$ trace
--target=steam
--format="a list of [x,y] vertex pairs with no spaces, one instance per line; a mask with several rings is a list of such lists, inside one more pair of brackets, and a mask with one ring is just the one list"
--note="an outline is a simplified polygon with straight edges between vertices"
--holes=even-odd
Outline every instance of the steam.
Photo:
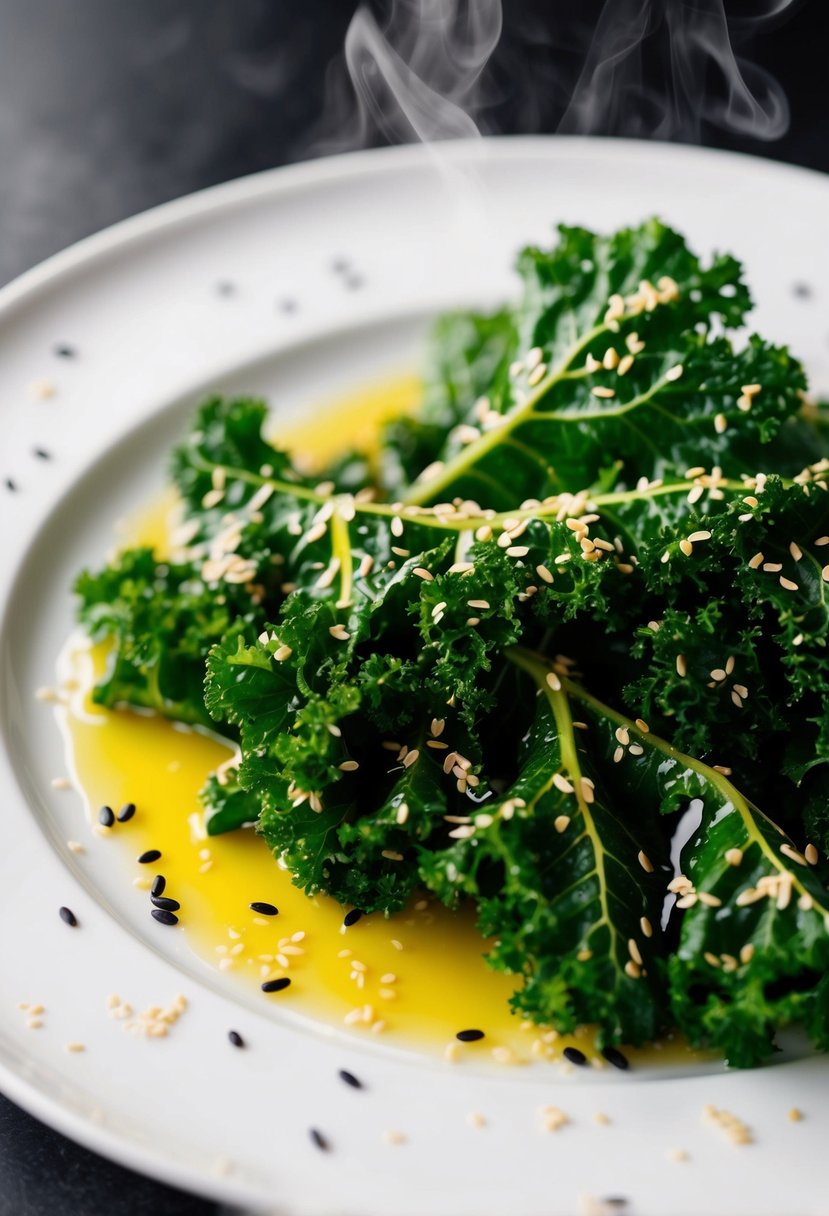
[[327,127],[313,150],[323,152],[361,147],[384,141],[396,143],[475,137],[498,130],[500,110],[509,110],[511,130],[623,135],[698,142],[707,126],[763,141],[778,139],[789,126],[789,106],[780,84],[750,59],[751,41],[759,30],[785,19],[798,0],[745,0],[743,16],[728,17],[724,0],[602,0],[597,20],[586,24],[587,0],[579,0],[580,20],[562,16],[563,5],[551,2],[549,17],[519,18],[511,7],[505,30],[501,0],[387,0],[382,22],[369,0],[362,0],[348,27],[339,82],[333,82],[327,105]]
[[[704,122],[730,133],[768,141],[784,135],[789,123],[789,107],[783,90],[768,73],[735,52],[735,42],[747,40],[761,24],[790,8],[791,0],[772,0],[752,16],[729,25],[723,0],[668,0],[664,5],[655,0],[606,0],[571,100],[558,126],[561,132],[587,134],[598,132],[697,142]],[[664,72],[661,82],[648,84],[645,58],[655,42]]]

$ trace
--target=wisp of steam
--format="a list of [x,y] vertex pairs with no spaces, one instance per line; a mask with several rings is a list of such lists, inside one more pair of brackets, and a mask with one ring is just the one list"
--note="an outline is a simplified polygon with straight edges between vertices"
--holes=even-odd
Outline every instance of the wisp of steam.
[[576,8],[583,14],[576,21],[553,1],[548,16],[522,26],[510,8],[510,24],[505,32],[501,0],[389,0],[382,22],[369,2],[363,0],[349,24],[344,49],[348,89],[328,109],[329,129],[314,150],[329,151],[363,147],[383,140],[395,143],[471,137],[498,131],[497,112],[508,89],[512,114],[511,129],[527,133],[545,129],[577,134],[611,134],[698,142],[706,125],[759,140],[775,140],[786,132],[790,110],[780,84],[746,54],[755,33],[769,22],[782,19],[797,0],[755,0],[739,19],[728,16],[724,0],[603,0],[593,23],[585,23],[586,0]]

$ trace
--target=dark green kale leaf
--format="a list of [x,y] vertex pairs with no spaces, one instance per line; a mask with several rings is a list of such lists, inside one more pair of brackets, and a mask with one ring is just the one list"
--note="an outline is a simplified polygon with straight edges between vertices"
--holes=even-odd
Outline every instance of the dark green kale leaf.
[[203,584],[194,564],[159,561],[150,548],[123,551],[109,566],[96,573],[85,571],[76,579],[75,590],[80,599],[78,619],[93,640],[108,640],[112,647],[107,672],[94,691],[94,701],[110,707],[125,704],[151,709],[181,722],[215,726],[203,700],[204,661],[209,648],[242,622],[253,627],[259,610],[241,586],[229,587],[220,599]]

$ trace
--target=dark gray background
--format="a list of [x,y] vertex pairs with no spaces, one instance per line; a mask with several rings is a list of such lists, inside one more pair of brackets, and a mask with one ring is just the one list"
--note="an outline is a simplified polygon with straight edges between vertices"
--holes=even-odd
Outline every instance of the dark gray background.
[[[354,127],[336,58],[355,4],[351,0],[0,0],[0,282],[6,281],[72,241],[126,216],[209,184],[318,153]],[[102,1160],[46,1129],[0,1096],[0,1216],[214,1216],[216,1206],[177,1193]],[[773,5],[771,0],[737,0],[726,4],[741,51],[778,78],[791,104],[791,124],[785,136],[769,143],[720,129],[688,110],[672,134],[829,171],[829,88],[826,53],[829,42],[829,4],[824,0],[800,0],[781,20],[757,29],[739,20]],[[579,71],[602,0],[505,0],[505,28],[476,117],[483,131],[556,131]],[[634,7],[651,8],[655,29],[642,51],[643,74],[651,102],[664,91],[665,42],[657,19],[661,7],[677,0],[609,0],[624,27]],[[638,107],[622,104],[604,109],[596,133],[641,134],[654,107]],[[718,72],[709,69],[697,83],[700,97],[718,98],[724,90]],[[712,0],[696,0],[700,11],[712,9]]]

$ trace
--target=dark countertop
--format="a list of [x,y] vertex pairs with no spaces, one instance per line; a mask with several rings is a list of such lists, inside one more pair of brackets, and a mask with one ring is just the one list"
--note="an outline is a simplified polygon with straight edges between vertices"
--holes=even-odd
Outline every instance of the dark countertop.
[[[144,0],[140,5],[101,0],[2,0],[0,6],[0,284],[62,247],[127,215],[216,182],[346,145],[356,128],[334,60],[355,6],[354,0]],[[674,30],[674,46],[695,57],[690,94],[678,97],[681,117],[667,136],[690,138],[829,171],[829,96],[825,66],[829,13],[825,0],[801,0],[790,5],[784,17],[755,30],[743,22],[732,27],[742,52],[757,66],[741,70],[756,86],[758,68],[778,79],[791,105],[791,123],[784,136],[765,143],[744,133],[750,115],[732,78],[731,113],[744,132],[728,132],[698,117],[705,87],[706,110],[728,108],[721,69],[700,66],[703,26]],[[150,1216],[216,1216],[217,1206],[176,1192],[99,1158],[43,1126],[0,1096],[0,1216]],[[482,130],[508,132],[557,130],[603,0],[508,0],[503,37],[477,115]],[[643,57],[651,102],[643,107],[608,105],[607,76],[601,76],[591,111],[597,133],[641,135],[651,126],[664,75],[666,31],[654,17],[655,28]],[[768,0],[725,2],[734,19],[778,7]],[[614,0],[630,26],[633,0]],[[672,5],[652,0],[651,13],[667,12]],[[715,47],[722,51],[722,37],[709,25]]]

